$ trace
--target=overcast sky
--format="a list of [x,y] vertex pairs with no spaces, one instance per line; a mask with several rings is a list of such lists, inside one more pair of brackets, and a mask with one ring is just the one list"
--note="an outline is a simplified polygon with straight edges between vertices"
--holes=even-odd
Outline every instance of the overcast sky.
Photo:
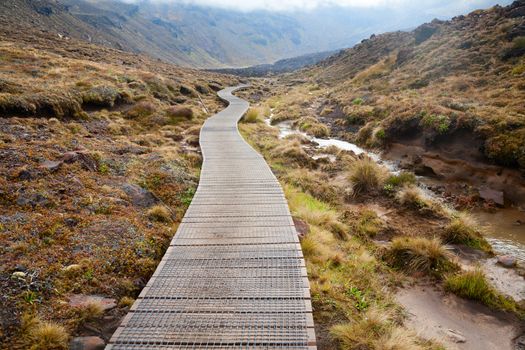
[[[420,10],[427,13],[432,13],[444,17],[448,17],[463,13],[480,8],[486,8],[496,4],[508,4],[513,0],[503,0],[499,1],[489,0],[151,0],[161,2],[175,2],[199,5],[219,7],[244,11],[260,10],[279,11],[310,10],[323,6],[340,6],[358,8],[391,8],[397,10],[407,9],[408,13],[415,10]],[[137,0],[127,0],[132,2]]]

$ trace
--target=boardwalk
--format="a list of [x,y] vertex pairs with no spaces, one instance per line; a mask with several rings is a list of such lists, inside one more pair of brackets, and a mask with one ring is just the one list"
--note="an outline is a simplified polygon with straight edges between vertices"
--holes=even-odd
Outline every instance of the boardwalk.
[[232,87],[218,93],[222,98],[230,102],[229,107],[207,120],[201,132],[200,140],[204,161],[198,190],[168,250],[153,276],[114,335],[107,349],[316,349],[309,289],[305,266],[295,228],[281,187],[263,158],[246,143],[238,133],[237,123],[248,107],[248,103],[231,95]]

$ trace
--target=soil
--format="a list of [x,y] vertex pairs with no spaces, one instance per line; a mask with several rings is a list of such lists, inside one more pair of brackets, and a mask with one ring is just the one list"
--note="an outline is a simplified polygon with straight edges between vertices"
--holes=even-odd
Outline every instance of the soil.
[[[513,315],[493,311],[484,306],[472,301],[462,299],[452,294],[447,294],[433,286],[415,286],[398,291],[396,297],[397,301],[406,309],[408,316],[407,325],[415,330],[421,336],[428,339],[434,339],[442,343],[447,349],[454,350],[513,350],[520,349],[516,344],[516,339],[523,335],[523,326]],[[450,336],[450,331],[456,334],[460,334],[467,341],[459,343]]]

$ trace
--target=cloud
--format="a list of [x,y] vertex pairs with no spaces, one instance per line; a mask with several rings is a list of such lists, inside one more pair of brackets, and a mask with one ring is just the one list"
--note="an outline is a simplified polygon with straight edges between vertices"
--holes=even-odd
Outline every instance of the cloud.
[[[359,9],[360,8],[372,8],[392,9],[398,11],[403,11],[419,10],[431,13],[438,13],[444,16],[449,16],[474,9],[487,7],[495,4],[499,1],[489,0],[149,0],[153,2],[165,2],[178,3],[225,8],[243,11],[263,10],[274,11],[285,11],[312,10],[321,7],[331,7],[336,6]],[[500,0],[504,3],[509,3],[511,0]],[[135,2],[139,0],[126,0],[129,2]]]

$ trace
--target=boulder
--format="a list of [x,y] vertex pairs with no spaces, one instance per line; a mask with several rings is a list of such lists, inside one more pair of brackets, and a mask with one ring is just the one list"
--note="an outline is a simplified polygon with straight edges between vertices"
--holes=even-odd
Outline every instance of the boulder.
[[516,266],[517,264],[517,260],[515,257],[508,255],[502,255],[497,257],[497,263],[502,266],[508,268],[512,268]]
[[95,336],[87,336],[83,337],[74,337],[70,343],[70,350],[102,350],[105,348],[105,344],[104,340],[99,337]]
[[485,188],[487,189],[481,189],[479,190],[479,194],[480,198],[486,201],[491,201],[500,206],[504,206],[504,192],[496,190]]
[[293,221],[299,238],[304,238],[310,231],[309,224],[304,221],[296,217],[293,217]]
[[139,207],[145,208],[149,207],[158,203],[158,199],[150,192],[137,185],[133,184],[123,184],[122,189],[130,198],[134,206]]
[[54,172],[58,170],[62,165],[62,161],[54,161],[46,160],[40,164],[39,168],[45,170],[52,172]]

